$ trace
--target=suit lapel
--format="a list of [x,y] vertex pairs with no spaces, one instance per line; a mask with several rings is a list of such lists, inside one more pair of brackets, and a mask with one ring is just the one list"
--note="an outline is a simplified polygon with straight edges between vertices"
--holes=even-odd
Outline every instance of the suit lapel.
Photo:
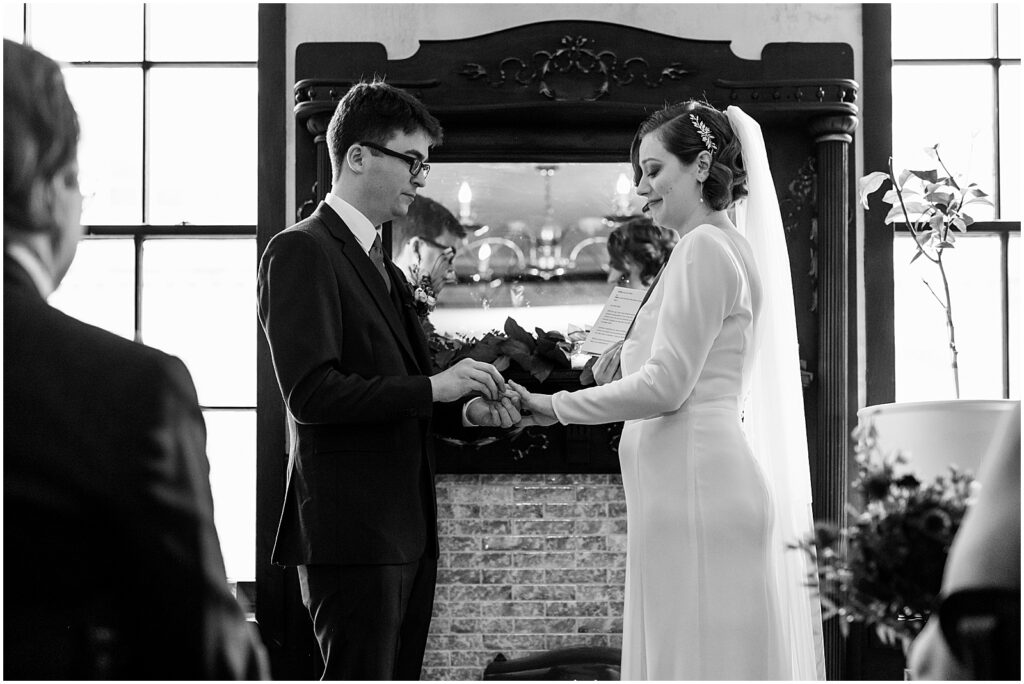
[[[418,367],[419,361],[414,352],[407,333],[380,274],[351,231],[330,207],[322,202],[315,213],[340,244],[343,257],[347,260],[366,288],[374,304],[380,312],[403,350]],[[385,265],[389,266],[393,276],[395,268],[389,259],[385,258]],[[391,285],[397,286],[394,277]]]
[[430,375],[432,368],[427,341],[418,317],[407,280],[397,265],[392,262],[389,258],[385,256],[385,265],[392,277],[393,290],[397,295],[395,300],[397,309],[404,322],[415,353],[417,362],[422,372]]

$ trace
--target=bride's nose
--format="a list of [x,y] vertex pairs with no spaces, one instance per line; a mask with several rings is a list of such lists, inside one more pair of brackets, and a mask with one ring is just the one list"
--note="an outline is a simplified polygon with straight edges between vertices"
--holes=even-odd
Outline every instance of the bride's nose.
[[643,176],[638,184],[635,189],[636,194],[641,197],[645,197],[649,194],[650,190],[650,186],[647,180],[646,176]]

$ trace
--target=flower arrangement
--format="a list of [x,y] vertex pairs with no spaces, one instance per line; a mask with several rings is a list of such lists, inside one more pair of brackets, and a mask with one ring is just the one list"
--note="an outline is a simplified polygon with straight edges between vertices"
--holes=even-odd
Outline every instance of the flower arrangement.
[[944,251],[954,247],[956,232],[964,233],[974,220],[964,209],[969,205],[993,205],[986,194],[973,182],[962,188],[942,160],[936,144],[926,150],[941,168],[942,173],[936,170],[902,170],[897,179],[890,156],[887,172],[873,172],[861,178],[858,184],[858,194],[864,209],[868,208],[868,197],[889,180],[891,186],[882,199],[892,207],[885,219],[886,224],[902,222],[913,236],[917,248],[910,264],[922,256],[936,265],[941,278],[943,296],[939,296],[929,284],[924,282],[945,312],[954,383],[957,399],[960,394],[956,342],[948,278],[943,261]]
[[791,546],[806,551],[815,560],[823,619],[838,618],[841,631],[847,636],[850,624],[857,622],[874,628],[882,643],[900,643],[905,649],[922,628],[928,615],[936,608],[948,551],[971,500],[973,477],[951,466],[949,477],[937,477],[934,482],[925,485],[903,467],[907,460],[900,454],[883,453],[878,446],[873,426],[860,426],[854,432],[858,475],[852,486],[861,500],[860,508],[849,506],[851,525],[841,528],[822,523],[816,524],[815,537]]

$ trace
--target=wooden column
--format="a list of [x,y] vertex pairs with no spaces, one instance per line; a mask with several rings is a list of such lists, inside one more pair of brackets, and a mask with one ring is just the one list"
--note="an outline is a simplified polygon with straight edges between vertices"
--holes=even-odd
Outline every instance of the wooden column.
[[[851,321],[855,320],[850,311],[848,294],[849,268],[849,148],[858,121],[854,116],[825,116],[812,120],[810,128],[816,144],[818,177],[819,250],[818,254],[819,358],[817,373],[819,389],[817,442],[812,467],[812,485],[815,518],[842,523],[847,499],[848,457],[852,419],[857,407],[849,405],[850,385],[856,379],[849,374],[849,337]],[[836,620],[825,624],[826,675],[829,680],[839,679],[845,658],[845,644]]]
[[324,199],[332,186],[332,168],[328,148],[326,134],[329,118],[320,116],[310,118],[307,122],[307,129],[313,134],[317,160],[317,180],[315,201],[318,203]]

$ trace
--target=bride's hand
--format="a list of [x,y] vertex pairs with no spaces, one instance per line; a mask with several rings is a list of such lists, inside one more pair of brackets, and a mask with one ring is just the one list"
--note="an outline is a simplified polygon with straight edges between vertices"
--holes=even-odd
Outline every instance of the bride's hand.
[[551,425],[558,422],[554,412],[551,395],[532,393],[510,379],[506,384],[519,395],[520,410],[523,416],[517,427],[542,426]]

